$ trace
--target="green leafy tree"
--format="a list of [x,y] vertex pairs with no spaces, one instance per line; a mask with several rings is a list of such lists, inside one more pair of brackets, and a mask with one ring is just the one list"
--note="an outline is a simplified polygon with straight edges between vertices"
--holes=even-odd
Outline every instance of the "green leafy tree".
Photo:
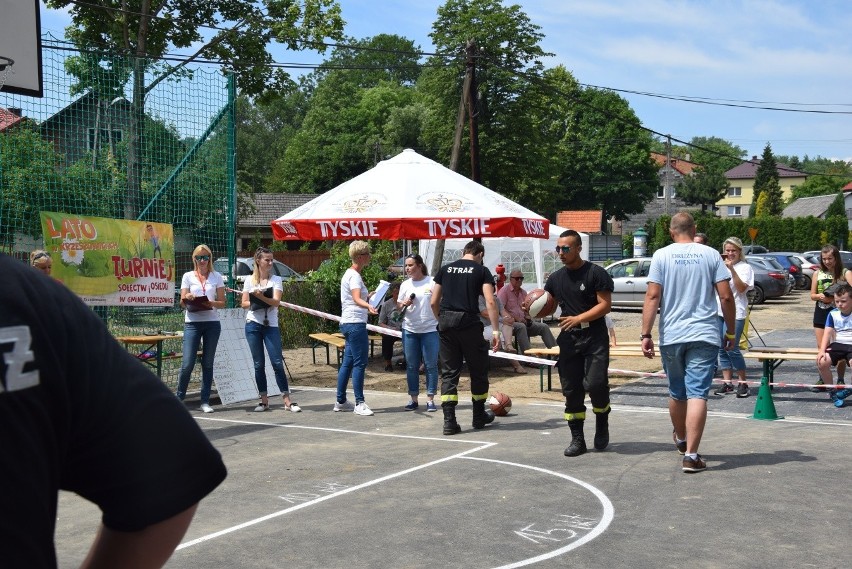
[[768,194],[766,204],[761,210],[761,215],[780,215],[782,208],[782,198],[777,167],[777,163],[772,154],[771,146],[768,142],[763,151],[762,158],[755,174],[754,191],[752,205],[750,211],[750,216],[753,217],[757,215],[757,205],[762,193],[767,192]]
[[[279,160],[275,162],[265,184],[269,190],[296,193],[322,193],[369,169],[386,156],[400,150],[387,137],[409,142],[419,139],[418,120],[408,126],[413,130],[402,132],[399,124],[401,109],[407,109],[414,114],[415,93],[409,74],[400,74],[396,68],[388,66],[386,49],[392,48],[400,50],[397,55],[405,64],[405,70],[417,60],[416,49],[412,42],[401,37],[384,35],[357,42],[365,50],[355,58],[348,49],[337,49],[324,67],[309,81],[313,86],[304,119]],[[354,62],[359,69],[348,69]]]
[[701,212],[706,212],[708,207],[712,207],[716,202],[724,198],[728,190],[728,182],[722,171],[698,167],[693,174],[685,177],[677,188],[677,196],[690,205],[701,205]]
[[747,155],[747,151],[732,143],[717,137],[700,137],[694,137],[689,141],[693,146],[687,147],[690,161],[699,165],[709,172],[725,174],[723,173],[738,165]]
[[[442,163],[449,163],[466,65],[462,52],[469,41],[474,40],[476,48],[476,84],[473,97],[479,132],[479,160],[482,184],[508,197],[517,197],[516,190],[525,185],[536,155],[529,152],[530,141],[534,139],[532,119],[524,102],[524,92],[530,88],[526,75],[538,76],[543,68],[541,59],[550,55],[539,45],[544,36],[517,4],[505,5],[498,0],[449,0],[439,7],[430,35],[438,51],[446,55],[459,54],[455,61],[439,56],[432,57],[418,80],[418,86],[434,111],[424,126],[424,140],[431,156]],[[471,172],[469,160],[459,160],[459,171],[468,176]],[[462,147],[468,148],[470,140],[466,132]]]
[[844,185],[848,183],[849,179],[823,175],[814,175],[808,177],[805,182],[792,189],[791,196],[791,200],[807,197],[811,197],[831,194],[839,192]]
[[551,174],[556,178],[557,188],[553,195],[555,208],[544,209],[546,213],[567,209],[603,209],[605,218],[626,219],[629,215],[642,212],[648,202],[655,197],[658,185],[657,167],[650,157],[651,138],[625,100],[614,92],[588,88],[578,91],[571,107],[571,113],[561,119],[564,131],[558,141],[544,140],[545,149],[554,145],[558,163],[552,165]]
[[842,193],[838,193],[836,197],[832,202],[827,209],[825,213],[825,217],[826,219],[833,216],[837,216],[846,218],[846,212],[844,196]]
[[[66,30],[67,37],[81,49],[93,48],[131,56],[132,105],[133,117],[129,126],[125,218],[136,218],[141,205],[144,113],[145,96],[161,81],[184,70],[187,63],[201,57],[226,61],[231,65],[241,89],[247,94],[256,95],[279,85],[287,76],[271,66],[272,58],[265,48],[274,39],[293,51],[309,47],[322,50],[321,42],[328,37],[341,38],[343,23],[338,4],[332,0],[266,0],[256,3],[247,3],[241,0],[177,0],[173,2],[153,2],[149,0],[106,0],[88,3],[71,0],[46,0],[50,8],[68,10],[73,23]],[[188,48],[201,45],[188,60],[170,68],[157,60],[173,48]],[[227,29],[222,29],[207,40],[201,33],[210,27],[223,28],[222,23],[234,23]],[[147,84],[145,78],[148,70],[154,71],[158,77]]]

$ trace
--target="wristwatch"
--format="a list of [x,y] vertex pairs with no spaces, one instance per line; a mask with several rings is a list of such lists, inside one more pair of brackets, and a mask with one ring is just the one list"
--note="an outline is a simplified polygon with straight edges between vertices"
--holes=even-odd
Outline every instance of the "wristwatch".
[[651,339],[653,335],[649,334],[641,334],[640,337],[640,341],[646,339]]

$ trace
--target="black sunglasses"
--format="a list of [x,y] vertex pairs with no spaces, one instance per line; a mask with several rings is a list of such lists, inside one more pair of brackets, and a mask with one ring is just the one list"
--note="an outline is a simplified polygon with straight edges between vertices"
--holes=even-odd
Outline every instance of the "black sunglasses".
[[557,245],[554,250],[558,253],[562,253],[564,254],[570,252],[572,248],[571,246],[561,246]]
[[208,255],[198,255],[194,257],[196,261],[208,261],[210,260],[210,256]]
[[524,280],[524,276],[510,276],[510,279],[518,280],[522,281]]

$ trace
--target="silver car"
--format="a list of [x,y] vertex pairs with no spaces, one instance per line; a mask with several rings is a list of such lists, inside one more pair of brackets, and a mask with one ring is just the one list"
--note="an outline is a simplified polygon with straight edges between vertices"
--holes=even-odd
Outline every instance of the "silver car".
[[648,284],[648,275],[652,257],[626,259],[614,263],[604,268],[614,281],[614,290],[612,294],[612,306],[619,307],[639,307],[643,306]]

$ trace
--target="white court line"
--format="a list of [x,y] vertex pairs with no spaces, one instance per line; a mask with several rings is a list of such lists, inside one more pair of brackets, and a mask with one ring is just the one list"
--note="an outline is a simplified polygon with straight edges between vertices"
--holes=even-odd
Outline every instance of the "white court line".
[[389,433],[369,432],[346,429],[310,426],[293,424],[282,424],[253,421],[230,419],[222,419],[199,416],[194,418],[198,421],[204,421],[256,425],[269,427],[324,431],[338,433],[383,437],[408,439],[434,441],[438,441],[448,443],[461,443],[491,446],[499,443],[484,443],[478,440],[471,440],[455,437],[451,438],[443,437],[418,436],[410,435],[402,435]]
[[460,457],[466,460],[476,460],[508,465],[531,470],[562,478],[574,483],[586,489],[598,498],[603,508],[603,514],[601,519],[594,529],[581,538],[561,548],[527,559],[500,566],[494,569],[509,569],[521,567],[556,557],[579,547],[595,538],[606,530],[614,518],[614,507],[604,492],[588,483],[565,474],[538,467],[500,460],[472,457]]
[[457,458],[463,457],[467,454],[479,451],[492,446],[497,443],[488,443],[479,447],[401,471],[384,476],[316,499],[245,522],[182,544],[175,549],[178,550],[193,546],[201,543],[281,516],[327,500],[359,490],[432,466]]
[[270,423],[204,418],[204,420],[257,425],[320,430],[342,433],[426,440],[437,440],[449,442],[464,442],[478,444],[479,446],[462,452],[372,480],[322,497],[251,520],[195,539],[181,544],[175,550],[181,550],[222,536],[287,514],[325,501],[340,496],[384,482],[426,468],[488,448],[498,443],[484,443],[480,441],[463,441],[459,439],[452,440],[427,437],[422,437],[353,431],[338,429],[268,424]]
[[[762,423],[786,423],[809,424],[825,426],[835,426],[852,428],[852,422],[844,421],[828,421],[804,418],[797,418],[785,417],[774,420],[761,420]],[[612,409],[624,412],[637,413],[659,414],[668,416],[669,412],[668,409],[658,408],[646,408],[616,405],[612,405]],[[708,416],[736,419],[753,420],[753,417],[745,413],[738,413],[714,411],[708,411]],[[542,403],[530,403],[531,406],[554,407],[564,409],[564,404]]]

